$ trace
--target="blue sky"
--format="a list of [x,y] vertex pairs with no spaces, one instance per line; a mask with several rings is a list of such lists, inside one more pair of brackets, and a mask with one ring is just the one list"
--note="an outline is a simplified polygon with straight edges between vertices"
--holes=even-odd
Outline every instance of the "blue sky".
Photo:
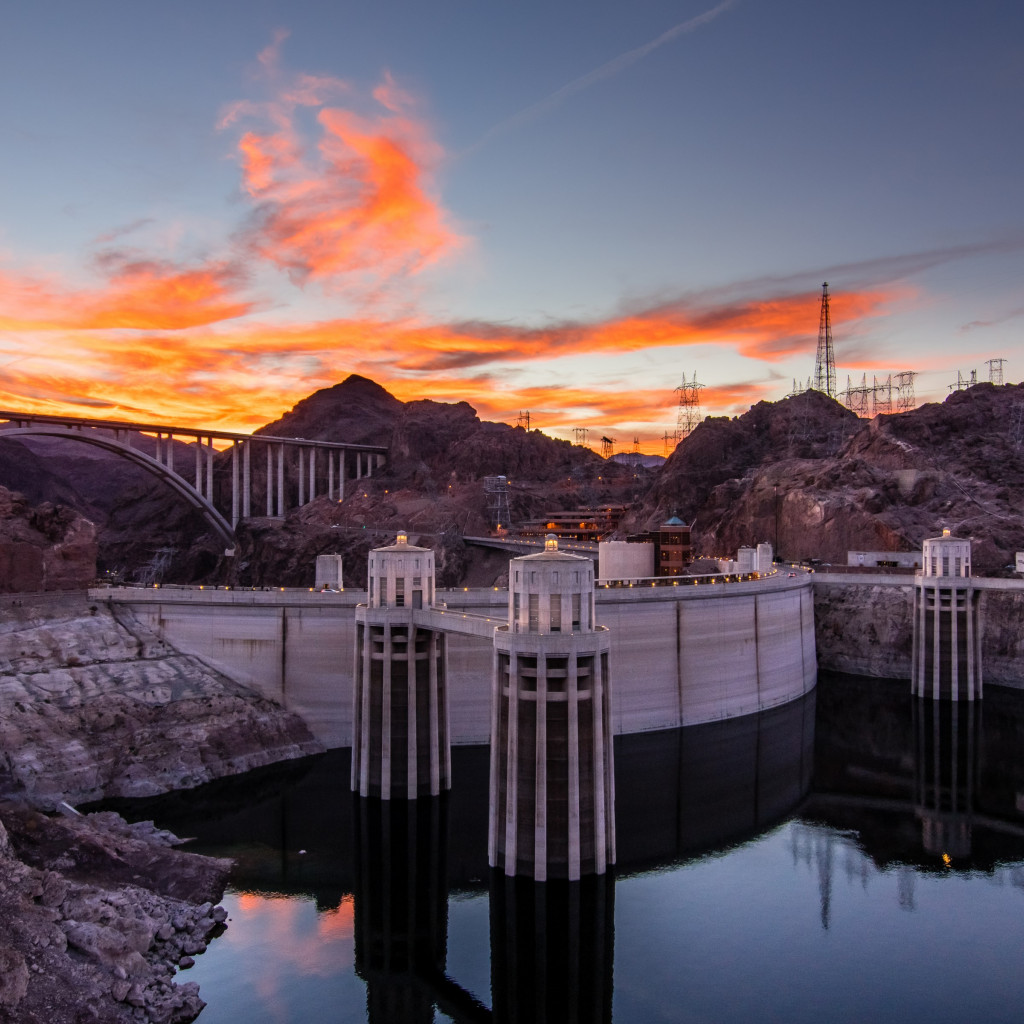
[[508,419],[530,407],[532,423],[566,437],[577,424],[662,451],[662,433],[675,427],[675,386],[696,371],[710,412],[737,414],[759,398],[778,399],[813,372],[821,281],[831,282],[838,381],[916,368],[918,399],[941,399],[960,370],[988,378],[987,358],[1004,357],[1007,381],[1024,378],[1024,207],[1020,185],[1024,156],[1024,6],[1018,3],[849,4],[759,0],[610,3],[373,2],[39,3],[9,4],[0,45],[0,123],[5,141],[0,189],[0,406],[252,427],[274,418],[307,393],[361,371],[405,398],[468,399],[488,418]]

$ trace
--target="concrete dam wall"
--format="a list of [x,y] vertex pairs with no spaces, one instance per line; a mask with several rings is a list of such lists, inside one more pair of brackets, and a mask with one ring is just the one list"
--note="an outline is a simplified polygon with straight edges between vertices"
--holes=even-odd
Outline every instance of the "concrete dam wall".
[[[742,583],[598,589],[596,599],[597,621],[610,629],[614,732],[633,733],[723,720],[783,705],[814,688],[816,677],[812,576],[770,578]],[[302,716],[316,736],[329,747],[351,744],[356,604],[366,602],[366,592],[242,591],[190,588],[120,588],[92,590],[89,595],[137,618],[168,642]],[[492,642],[488,636],[449,633],[448,679],[453,743],[488,743],[491,707]],[[496,628],[507,620],[507,593],[502,590],[456,590],[437,593],[446,606],[443,618],[457,621],[462,614],[489,617]]]

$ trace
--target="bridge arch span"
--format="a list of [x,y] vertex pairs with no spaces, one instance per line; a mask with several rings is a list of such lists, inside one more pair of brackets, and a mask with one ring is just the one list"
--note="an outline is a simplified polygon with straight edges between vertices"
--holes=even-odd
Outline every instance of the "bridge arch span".
[[[186,480],[177,473],[154,458],[112,437],[51,424],[39,424],[0,430],[0,439],[15,438],[21,436],[40,436],[74,440],[95,446],[123,457],[141,467],[167,485],[202,514],[216,534],[229,546],[234,546],[235,541],[234,532],[225,517]],[[201,446],[205,458],[213,457]]]

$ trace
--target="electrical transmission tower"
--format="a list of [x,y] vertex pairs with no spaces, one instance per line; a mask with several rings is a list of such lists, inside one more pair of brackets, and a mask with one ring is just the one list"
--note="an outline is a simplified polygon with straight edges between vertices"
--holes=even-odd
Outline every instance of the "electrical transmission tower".
[[511,517],[508,498],[508,482],[505,475],[484,477],[484,490],[487,497],[488,511],[492,526],[498,527],[503,526],[508,527]]
[[832,333],[829,301],[828,282],[823,282],[819,326],[819,332],[814,377],[814,389],[822,392],[835,399],[837,394]]
[[671,453],[675,446],[676,440],[674,433],[670,434],[667,430],[663,435],[664,447],[664,456],[667,458]]
[[602,457],[607,460],[611,458],[613,454],[613,447],[616,440],[603,435],[601,439],[602,443]]
[[977,377],[977,369],[970,370],[969,378],[964,376],[958,369],[957,382],[948,386],[949,392],[965,390],[978,384]]
[[893,382],[897,390],[897,413],[911,412],[915,407],[914,379],[917,375],[915,371],[902,371],[894,375]]
[[872,399],[872,415],[891,414],[893,410],[892,399],[892,374],[880,382],[878,378],[873,376]]
[[523,427],[528,433],[530,429],[530,413],[528,410],[524,412],[520,411],[516,426]]
[[588,446],[588,428],[584,427],[573,427],[574,437],[574,443],[577,445],[584,446]]
[[866,385],[866,374],[863,374],[860,386],[853,386],[848,375],[846,391],[842,395],[844,404],[860,418],[867,418],[870,413],[869,395],[872,393],[872,389]]
[[699,394],[704,385],[698,382],[695,373],[689,382],[684,371],[681,385],[674,390],[679,395],[677,420],[675,439],[677,443],[692,432],[702,419]]
[[1002,385],[1004,381],[1003,367],[1006,361],[1004,358],[994,358],[985,361],[989,367],[989,382],[998,385]]

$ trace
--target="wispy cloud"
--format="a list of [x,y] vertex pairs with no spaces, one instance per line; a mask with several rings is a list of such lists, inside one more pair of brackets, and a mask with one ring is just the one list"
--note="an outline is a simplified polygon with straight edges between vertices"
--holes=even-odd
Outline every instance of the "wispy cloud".
[[986,320],[975,320],[962,325],[959,329],[960,332],[966,332],[982,328],[997,326],[1018,318],[1024,316],[1024,306],[1010,311],[1003,315]]

